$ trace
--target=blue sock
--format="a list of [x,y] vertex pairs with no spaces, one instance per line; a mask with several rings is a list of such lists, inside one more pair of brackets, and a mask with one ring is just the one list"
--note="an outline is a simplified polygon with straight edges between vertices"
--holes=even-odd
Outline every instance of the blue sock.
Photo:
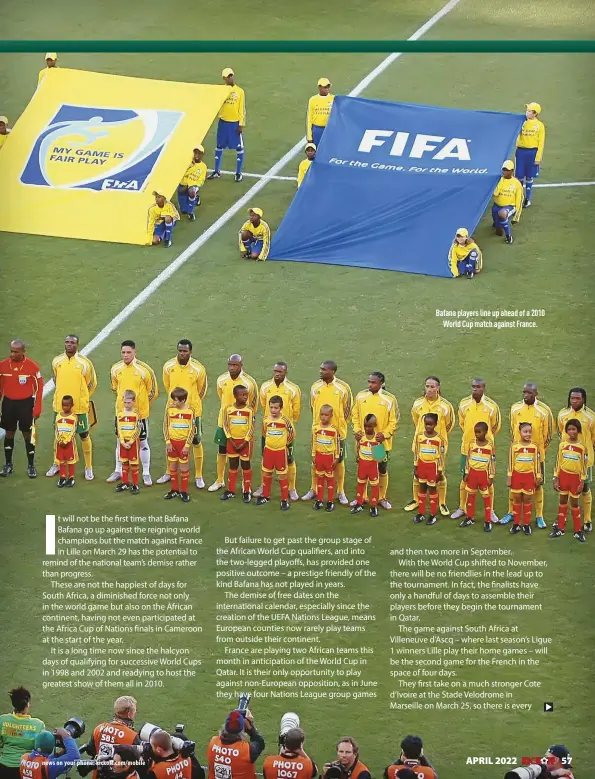
[[186,200],[187,204],[187,208],[186,213],[191,214],[193,214],[197,203],[197,195],[193,198],[187,197]]
[[511,231],[510,220],[508,217],[507,219],[500,222],[500,226],[504,229],[505,234],[507,237],[511,235]]
[[215,153],[215,172],[220,174],[222,158],[223,153],[223,149],[219,148],[216,148]]
[[251,252],[251,241],[249,240],[247,241],[242,241],[243,244],[246,252]]
[[175,225],[175,222],[171,221],[173,222],[169,224],[165,223],[164,232],[164,241],[170,241],[172,237],[172,233]]
[[244,150],[242,149],[237,151],[236,162],[236,175],[241,173],[242,171],[244,159]]
[[526,199],[529,200],[531,199],[532,188],[533,186],[533,179],[526,179]]

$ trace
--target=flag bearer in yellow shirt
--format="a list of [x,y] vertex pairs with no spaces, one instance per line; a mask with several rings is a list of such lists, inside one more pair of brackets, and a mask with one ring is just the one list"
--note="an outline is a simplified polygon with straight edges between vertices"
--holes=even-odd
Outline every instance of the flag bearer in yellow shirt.
[[297,183],[297,187],[300,187],[316,155],[316,147],[314,143],[308,142],[305,147],[306,159],[302,160],[298,166]]
[[53,52],[48,52],[45,56],[45,60],[46,66],[39,72],[38,79],[38,86],[42,81],[45,77],[50,69],[57,67],[57,54]]
[[526,103],[526,117],[517,140],[517,145],[515,157],[516,165],[516,177],[520,182],[525,184],[525,197],[523,207],[530,207],[533,183],[534,178],[538,177],[545,143],[545,126],[539,118],[542,108],[537,102]]
[[157,192],[152,192],[156,202],[149,208],[148,217],[148,243],[156,245],[162,242],[167,249],[172,246],[172,234],[175,227],[180,218],[179,213],[171,201],[167,200],[165,196]]
[[242,171],[244,155],[243,131],[246,125],[246,117],[245,94],[244,90],[236,84],[234,71],[229,67],[222,70],[222,77],[225,84],[232,88],[219,113],[219,120],[217,128],[215,159],[215,169],[207,178],[212,179],[221,178],[221,164],[224,149],[236,149],[236,162],[235,181],[239,182],[243,180]]
[[473,236],[469,236],[469,231],[465,228],[461,227],[457,231],[449,252],[449,268],[454,278],[464,276],[469,279],[474,278],[475,274],[481,272],[483,265],[483,260],[482,253]]
[[505,234],[506,242],[512,245],[513,239],[511,228],[511,222],[516,223],[520,220],[523,204],[523,187],[519,180],[514,177],[514,161],[506,160],[502,167],[502,175],[494,192],[492,212],[493,225],[498,235]]
[[[64,344],[64,352],[53,359],[52,364],[52,372],[55,385],[55,390],[53,402],[54,418],[61,410],[61,400],[65,395],[72,396],[74,403],[73,412],[77,417],[76,431],[81,441],[85,464],[85,479],[89,481],[94,479],[92,463],[92,443],[90,435],[90,429],[95,420],[94,406],[91,398],[97,387],[97,379],[94,367],[90,359],[78,353],[79,339],[77,335],[71,334],[66,336]],[[45,475],[52,478],[60,471],[58,461],[54,458],[54,462]]]
[[242,225],[239,236],[239,247],[243,258],[264,261],[268,258],[270,243],[270,230],[269,226],[263,219],[263,210],[259,208],[252,208],[248,210],[249,216],[249,220]]
[[306,130],[307,141],[312,143],[318,147],[324,131],[327,126],[335,96],[330,93],[331,83],[328,78],[323,78],[318,79],[318,94],[313,96],[309,99],[307,109]]
[[3,115],[0,118],[0,149],[2,148],[7,138],[11,131],[8,127],[8,118]]
[[178,187],[178,202],[181,213],[188,215],[190,221],[195,221],[196,217],[194,211],[196,206],[200,205],[200,189],[203,185],[206,179],[207,173],[207,166],[202,160],[204,152],[204,147],[200,145],[193,150],[192,159]]

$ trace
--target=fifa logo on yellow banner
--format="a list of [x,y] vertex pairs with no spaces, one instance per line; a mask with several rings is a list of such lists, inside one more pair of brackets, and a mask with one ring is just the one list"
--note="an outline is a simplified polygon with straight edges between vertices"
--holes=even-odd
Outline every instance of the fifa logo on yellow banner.
[[21,184],[62,189],[116,190],[130,192],[140,192],[183,116],[183,112],[147,109],[114,109],[62,104],[50,123],[39,134],[20,177]]

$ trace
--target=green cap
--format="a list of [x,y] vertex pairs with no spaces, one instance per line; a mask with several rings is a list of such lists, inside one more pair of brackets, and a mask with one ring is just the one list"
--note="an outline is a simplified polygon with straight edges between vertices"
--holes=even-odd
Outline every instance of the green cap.
[[54,751],[56,740],[54,734],[46,730],[44,730],[37,734],[34,744],[35,750],[45,755],[49,755]]

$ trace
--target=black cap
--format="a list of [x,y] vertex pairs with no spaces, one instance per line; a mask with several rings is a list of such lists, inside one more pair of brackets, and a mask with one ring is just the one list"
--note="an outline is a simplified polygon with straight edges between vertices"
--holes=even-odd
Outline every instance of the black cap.
[[569,757],[570,754],[568,749],[563,745],[553,745],[548,748],[548,752],[553,756],[558,757],[556,758],[563,759]]

